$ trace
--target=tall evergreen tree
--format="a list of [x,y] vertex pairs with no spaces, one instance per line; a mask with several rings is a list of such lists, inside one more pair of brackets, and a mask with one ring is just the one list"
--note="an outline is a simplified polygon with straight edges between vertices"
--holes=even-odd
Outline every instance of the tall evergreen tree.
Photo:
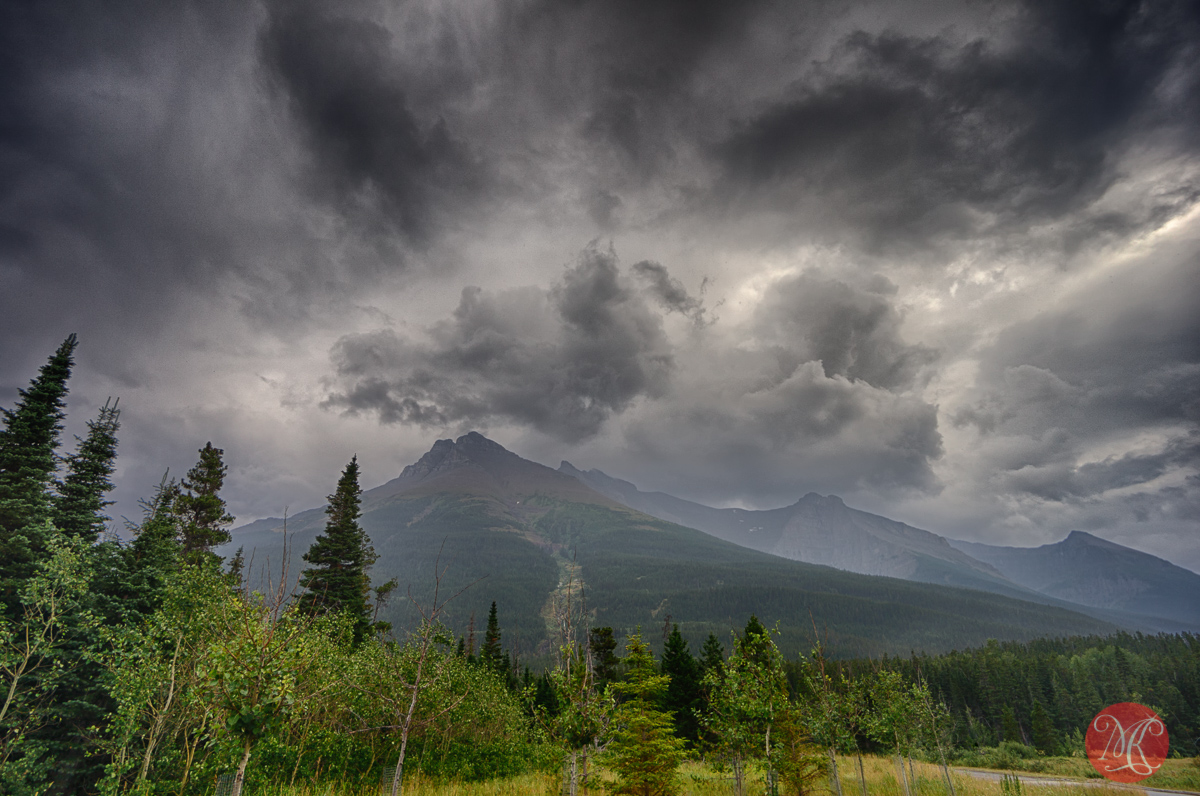
[[1022,734],[1016,718],[1013,709],[1010,705],[1004,705],[1002,711],[1001,734],[1001,740],[1009,742],[1023,742]]
[[378,558],[358,522],[361,512],[361,493],[357,460],[354,456],[344,470],[326,508],[327,520],[325,533],[318,536],[303,557],[312,566],[301,573],[300,586],[306,590],[300,601],[301,609],[311,613],[346,613],[354,617],[355,644],[361,643],[370,632],[370,610],[367,603],[370,581],[367,570]]
[[719,669],[723,666],[725,657],[724,652],[724,648],[722,644],[715,634],[710,632],[702,647],[699,660],[703,674],[710,671]]
[[503,672],[506,659],[502,652],[501,641],[501,633],[498,620],[497,603],[493,601],[490,608],[485,634],[485,639],[480,651],[480,659],[488,668],[498,672]]
[[31,382],[29,389],[19,391],[20,397],[14,409],[0,409],[3,424],[0,428],[0,610],[5,617],[16,621],[20,613],[18,592],[34,574],[37,563],[46,556],[45,520],[51,515],[51,492],[58,463],[56,453],[64,415],[65,398],[77,340],[73,333],[60,346]]
[[618,780],[612,792],[642,796],[668,796],[678,792],[677,769],[683,758],[683,741],[674,734],[670,714],[658,709],[669,682],[668,676],[657,673],[650,647],[642,640],[640,630],[628,639],[625,661],[629,674],[625,682],[614,682],[610,687],[620,700],[613,714],[611,738],[605,755]]
[[1051,755],[1057,751],[1058,744],[1053,724],[1049,715],[1042,703],[1034,700],[1030,721],[1032,739],[1034,747],[1044,754]]
[[104,508],[113,503],[103,498],[113,487],[111,477],[115,467],[117,440],[116,433],[119,428],[119,410],[116,403],[105,403],[96,420],[88,422],[89,433],[86,438],[80,440],[76,452],[66,458],[67,473],[53,502],[53,520],[55,525],[69,537],[82,539],[90,543],[96,541],[109,518],[103,514]]
[[588,638],[596,690],[602,693],[610,682],[614,681],[617,677],[617,667],[619,662],[615,652],[617,645],[612,627],[595,627],[589,631]]
[[139,526],[128,522],[127,529],[135,535],[134,541],[125,549],[128,610],[142,617],[148,616],[160,607],[168,578],[180,568],[182,560],[182,546],[179,529],[179,518],[174,505],[182,493],[178,483],[164,475],[152,498],[140,502],[143,512],[143,519]]
[[223,485],[227,467],[222,460],[224,451],[208,443],[200,452],[200,460],[188,473],[180,485],[183,491],[174,499],[174,508],[180,522],[180,530],[184,556],[187,563],[197,564],[207,561],[219,561],[212,548],[228,542],[231,538],[228,528],[235,518],[227,512],[225,502],[218,494]]
[[682,637],[678,625],[674,625],[671,633],[666,642],[662,659],[662,673],[670,678],[663,701],[663,708],[673,714],[677,733],[692,743],[699,742],[699,727],[697,713],[704,705],[701,685],[702,675],[700,664],[690,652],[687,641]]

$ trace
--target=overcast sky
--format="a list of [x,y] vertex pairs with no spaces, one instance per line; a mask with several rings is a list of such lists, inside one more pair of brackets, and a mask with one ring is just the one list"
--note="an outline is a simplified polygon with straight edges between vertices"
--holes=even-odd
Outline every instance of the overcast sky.
[[227,497],[240,522],[321,505],[350,455],[358,454],[367,488],[391,479],[439,439],[477,429],[519,454],[556,467],[561,459],[711,505],[776,508],[813,490],[950,537],[1001,544],[1042,545],[1078,528],[1200,570],[1200,7],[1192,2],[621,2],[155,2],[8,2],[0,6],[0,405],[8,406],[67,333],[80,334],[68,430],[77,434],[108,396],[119,397],[123,422],[114,516],[131,516],[167,468],[181,476],[207,440],[227,451]]

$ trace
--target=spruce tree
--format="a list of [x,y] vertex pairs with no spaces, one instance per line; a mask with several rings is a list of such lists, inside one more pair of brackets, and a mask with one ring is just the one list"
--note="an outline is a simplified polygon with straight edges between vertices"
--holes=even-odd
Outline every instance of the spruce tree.
[[354,618],[354,638],[357,645],[370,633],[369,610],[366,598],[370,587],[368,569],[378,558],[359,524],[361,497],[357,459],[353,457],[343,472],[326,508],[327,520],[325,533],[318,536],[303,558],[313,566],[303,571],[299,584],[305,591],[300,600],[301,609],[313,614],[334,613],[347,613]]
[[605,757],[618,778],[613,793],[643,796],[668,796],[677,792],[677,769],[683,757],[683,740],[675,736],[670,715],[657,707],[668,687],[669,676],[657,674],[650,647],[641,639],[640,631],[629,638],[626,648],[627,654],[625,659],[628,675],[624,682],[613,682],[609,688],[621,699],[613,714],[611,734]]
[[182,492],[174,499],[174,509],[178,517],[184,558],[189,563],[219,562],[220,558],[211,549],[231,540],[228,528],[235,518],[228,514],[224,500],[218,494],[223,485],[227,467],[222,460],[224,451],[208,443],[200,452],[200,460],[188,473],[180,485]]
[[53,502],[53,523],[69,537],[82,539],[90,543],[95,542],[105,527],[107,519],[102,510],[113,502],[104,500],[104,495],[113,488],[111,477],[114,471],[117,443],[116,433],[119,428],[119,412],[116,403],[105,403],[96,420],[88,422],[89,433],[85,439],[80,440],[76,452],[66,458],[67,473]]
[[1004,705],[1002,711],[1001,736],[1001,740],[1005,742],[1023,742],[1021,731],[1012,707],[1009,705]]
[[674,625],[671,633],[666,642],[662,659],[662,673],[670,678],[662,703],[665,710],[673,714],[678,734],[694,744],[699,740],[699,726],[696,712],[704,707],[701,686],[702,674],[700,664],[690,652],[687,641],[682,637],[678,625]]
[[19,401],[13,409],[0,409],[3,424],[0,428],[0,610],[4,617],[17,621],[20,613],[18,592],[34,574],[38,562],[46,557],[45,522],[51,515],[51,492],[58,463],[56,453],[64,415],[65,398],[77,340],[73,333],[60,346],[32,381],[28,390],[19,390]]
[[1040,701],[1034,700],[1030,720],[1030,724],[1033,744],[1036,749],[1046,755],[1054,755],[1058,745],[1053,723],[1047,711]]
[[609,683],[616,679],[619,660],[616,656],[615,652],[617,645],[612,627],[596,627],[589,630],[588,641],[591,655],[595,686],[597,692],[603,693]]
[[480,651],[480,660],[488,668],[497,672],[504,673],[504,665],[506,658],[503,654],[501,644],[501,633],[498,621],[497,603],[493,601],[490,608],[485,634],[485,639]]
[[718,670],[723,666],[724,660],[724,648],[722,644],[715,634],[710,632],[701,650],[700,662],[703,675],[714,670]]
[[139,526],[128,522],[127,529],[135,535],[134,541],[125,549],[128,610],[140,617],[150,616],[161,606],[167,582],[171,575],[180,568],[182,561],[182,546],[179,529],[179,518],[174,505],[182,493],[178,483],[164,475],[152,498],[140,501],[144,516]]

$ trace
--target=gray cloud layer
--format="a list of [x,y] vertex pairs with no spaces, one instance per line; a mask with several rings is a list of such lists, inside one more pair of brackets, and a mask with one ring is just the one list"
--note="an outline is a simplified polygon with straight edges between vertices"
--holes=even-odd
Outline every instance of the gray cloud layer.
[[[432,435],[479,425],[511,445],[575,460],[702,499],[770,506],[818,488],[948,534],[1037,543],[1081,526],[1191,562],[1200,495],[1197,201],[1200,195],[1200,10],[1185,0],[986,3],[582,2],[128,3],[5,3],[0,19],[0,385],[10,397],[68,331],[84,340],[75,397],[86,415],[109,394],[123,396],[124,506],[211,437],[241,460],[240,512],[277,514],[279,501],[319,502],[344,460],[336,439],[393,468],[420,454]],[[564,270],[559,264],[602,235]]]
[[596,434],[608,416],[622,411],[640,396],[662,395],[674,364],[658,317],[620,273],[613,253],[590,247],[550,290],[517,289],[490,296],[478,288],[466,287],[452,317],[428,329],[429,343],[410,342],[389,329],[340,339],[333,354],[338,375],[346,389],[331,395],[326,403],[352,411],[375,410],[384,423],[414,423],[430,428],[455,424],[486,425],[497,418],[529,425],[570,443]]

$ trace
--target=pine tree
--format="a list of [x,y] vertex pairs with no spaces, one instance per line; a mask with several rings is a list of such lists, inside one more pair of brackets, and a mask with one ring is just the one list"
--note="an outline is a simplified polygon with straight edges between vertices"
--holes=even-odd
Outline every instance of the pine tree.
[[16,621],[20,614],[18,591],[35,574],[36,564],[47,556],[45,534],[42,530],[51,512],[51,492],[58,463],[56,453],[64,415],[65,398],[77,340],[73,333],[60,346],[31,382],[29,389],[19,391],[20,398],[13,410],[0,409],[3,422],[0,428],[0,599],[2,615]]
[[88,422],[89,433],[85,439],[80,440],[76,452],[66,458],[67,474],[53,503],[53,520],[55,525],[69,537],[82,539],[90,543],[95,542],[105,527],[107,519],[102,510],[113,502],[104,500],[104,495],[113,488],[111,477],[114,471],[117,443],[116,433],[119,428],[119,411],[116,403],[105,403],[96,420]]
[[164,475],[151,499],[140,501],[144,515],[140,526],[128,522],[127,529],[135,535],[134,541],[126,549],[126,570],[128,583],[128,607],[131,612],[142,617],[149,616],[161,606],[168,578],[180,568],[182,561],[182,547],[179,528],[179,519],[175,505],[182,493],[178,483]]
[[497,603],[493,601],[490,608],[485,634],[485,639],[480,651],[480,660],[485,666],[493,671],[504,673],[504,665],[507,657],[503,655],[501,644],[501,633],[498,621]]
[[618,777],[614,793],[642,796],[668,796],[677,792],[677,768],[683,757],[684,741],[675,736],[670,715],[656,707],[668,687],[669,676],[657,674],[650,647],[642,640],[640,631],[629,638],[626,648],[627,680],[613,683],[609,687],[621,701],[613,713],[611,738],[606,753],[609,764]]
[[1048,713],[1040,701],[1035,700],[1031,713],[1030,722],[1033,745],[1039,751],[1046,755],[1054,754],[1058,745],[1052,721]]
[[603,693],[609,683],[617,678],[617,667],[619,662],[615,652],[617,645],[612,627],[596,627],[589,630],[588,639],[592,662],[595,688],[597,692]]
[[212,549],[231,540],[228,528],[235,518],[227,513],[225,503],[218,494],[223,485],[227,467],[222,460],[224,451],[208,443],[199,451],[200,459],[197,465],[190,470],[180,485],[183,491],[174,499],[174,507],[180,522],[180,531],[184,557],[187,562],[193,564],[220,561]]
[[673,715],[678,734],[694,744],[699,738],[699,725],[696,712],[704,707],[701,685],[702,674],[700,664],[690,652],[687,641],[682,637],[678,625],[674,625],[664,647],[662,662],[662,673],[670,678],[663,701],[663,708]]
[[361,512],[361,493],[357,460],[354,456],[344,470],[326,509],[327,521],[324,535],[318,536],[303,558],[313,566],[303,571],[299,584],[305,591],[300,602],[301,609],[314,614],[345,613],[354,618],[354,638],[357,646],[370,634],[370,609],[367,603],[367,595],[370,589],[370,579],[367,571],[377,558],[366,534],[358,523]]
[[701,650],[700,661],[702,673],[706,674],[711,671],[720,669],[724,663],[724,648],[720,641],[715,634],[710,632]]
[[1016,718],[1013,709],[1010,705],[1005,705],[1002,710],[1001,740],[1007,742],[1022,742],[1022,734]]

